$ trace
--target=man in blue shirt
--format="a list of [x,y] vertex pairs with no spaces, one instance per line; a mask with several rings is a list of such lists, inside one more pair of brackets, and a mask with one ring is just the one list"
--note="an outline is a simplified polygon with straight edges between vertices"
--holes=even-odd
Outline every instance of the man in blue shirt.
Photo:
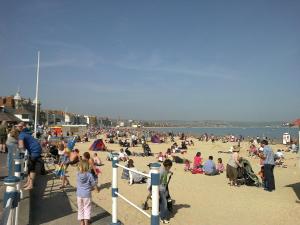
[[[20,149],[24,151],[27,149],[29,155],[28,170],[29,175],[28,178],[27,182],[24,186],[26,191],[27,190],[34,188],[33,187],[35,175],[35,168],[36,162],[41,162],[41,157],[42,149],[39,143],[31,134],[29,130],[25,125],[23,121],[17,125],[16,126],[19,131],[20,131],[18,143]],[[42,166],[43,168],[43,163]]]
[[275,191],[275,185],[274,172],[273,174],[275,163],[273,150],[268,146],[268,141],[266,140],[262,140],[261,143],[261,147],[263,148],[263,152],[260,154],[260,158],[264,160],[264,169],[265,183],[264,181],[265,187],[263,188],[267,191],[272,192],[274,189]]
[[203,169],[205,173],[205,175],[211,175],[209,176],[217,175],[218,173],[217,169],[216,171],[216,166],[213,160],[213,156],[209,156],[209,159],[204,163],[203,168]]

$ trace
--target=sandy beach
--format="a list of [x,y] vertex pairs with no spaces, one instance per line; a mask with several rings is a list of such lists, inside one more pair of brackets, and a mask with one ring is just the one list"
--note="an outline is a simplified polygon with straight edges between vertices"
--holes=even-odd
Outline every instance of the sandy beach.
[[[170,221],[171,225],[183,225],[187,224],[194,225],[252,225],[256,224],[263,225],[277,225],[300,224],[300,204],[295,202],[300,196],[300,170],[297,155],[292,153],[285,153],[285,163],[288,168],[282,168],[276,167],[274,171],[276,186],[276,191],[270,193],[265,191],[261,188],[245,186],[235,187],[229,186],[225,174],[211,177],[200,174],[192,174],[183,170],[183,164],[173,164],[172,170],[174,174],[170,184],[170,194],[175,201],[174,206],[174,213]],[[99,193],[93,192],[93,201],[111,213],[111,179],[112,169],[111,162],[106,160],[107,152],[97,152],[104,164],[100,178],[102,189]],[[214,160],[221,157],[225,166],[229,158],[229,154],[217,153],[221,150],[226,151],[232,146],[232,143],[210,142],[201,142],[194,139],[195,146],[189,147],[187,154],[178,156],[192,160],[197,151],[200,151],[204,160],[207,160],[209,155],[214,156]],[[126,180],[120,180],[122,170],[119,168],[119,192],[138,205],[143,203],[147,195],[146,184],[136,184],[129,186]],[[118,218],[126,225],[144,225],[149,224],[149,219],[120,199],[119,200],[119,209]],[[156,158],[152,157],[130,157],[134,160],[136,168],[142,171],[148,171],[147,163],[156,162]],[[240,155],[249,159],[255,173],[258,173],[260,167],[259,163],[259,159],[249,158],[246,151],[250,144],[242,141]],[[149,144],[153,153],[164,152],[171,144],[171,142],[160,144]],[[75,177],[76,167],[70,167],[68,173],[70,177],[70,182],[72,186],[76,186],[76,181]],[[86,143],[77,143],[75,147],[79,148],[81,154],[87,151],[93,140]],[[108,144],[108,148],[112,150],[119,151],[120,147],[118,144]],[[271,145],[274,150],[286,148],[284,145]],[[133,151],[142,152],[141,146],[130,149]]]

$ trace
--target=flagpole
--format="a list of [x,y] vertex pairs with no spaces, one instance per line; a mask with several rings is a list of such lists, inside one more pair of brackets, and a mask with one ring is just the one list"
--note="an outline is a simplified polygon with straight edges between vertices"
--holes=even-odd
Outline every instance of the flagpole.
[[40,51],[38,51],[38,57],[37,72],[36,88],[35,104],[35,115],[34,130],[34,135],[36,139],[37,136],[37,132],[38,116],[37,118],[38,110],[38,95],[39,79],[39,69],[40,55]]

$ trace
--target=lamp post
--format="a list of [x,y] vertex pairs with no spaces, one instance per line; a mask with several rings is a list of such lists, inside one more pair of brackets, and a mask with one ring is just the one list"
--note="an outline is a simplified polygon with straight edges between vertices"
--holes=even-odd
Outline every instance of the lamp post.
[[40,57],[40,53],[38,50],[38,57],[37,72],[36,88],[35,104],[35,115],[34,130],[34,135],[36,139],[37,136],[37,130],[38,116],[37,118],[38,110],[38,94],[39,78],[39,65]]

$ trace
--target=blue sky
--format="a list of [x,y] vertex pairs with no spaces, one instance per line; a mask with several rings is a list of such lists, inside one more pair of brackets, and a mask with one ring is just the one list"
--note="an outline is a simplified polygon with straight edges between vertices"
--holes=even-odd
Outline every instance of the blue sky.
[[0,95],[12,95],[20,87],[22,95],[34,98],[37,51],[41,50],[40,87],[40,97],[43,108],[69,109],[68,111],[115,117],[138,119],[221,120],[244,121],[262,121],[291,120],[300,116],[300,1],[293,0],[281,1],[173,1],[53,1],[7,1],[0,2]]

